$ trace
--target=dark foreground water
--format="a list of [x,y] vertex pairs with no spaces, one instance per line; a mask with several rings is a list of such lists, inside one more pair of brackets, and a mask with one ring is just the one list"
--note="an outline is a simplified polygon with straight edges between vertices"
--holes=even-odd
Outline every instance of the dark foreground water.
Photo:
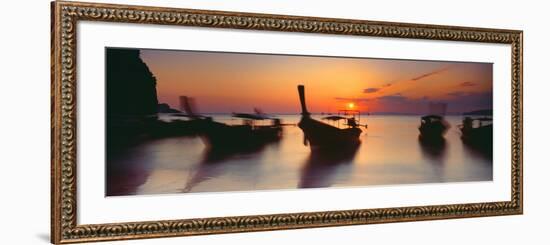
[[[440,147],[423,146],[418,140],[419,116],[369,116],[366,120],[369,126],[361,136],[362,143],[357,151],[335,155],[322,155],[312,154],[308,146],[303,146],[303,133],[297,126],[285,126],[282,141],[271,144],[253,152],[221,155],[209,153],[201,139],[197,137],[186,137],[168,138],[144,142],[129,149],[122,154],[107,160],[107,196],[195,192],[213,192],[332,187],[383,185],[475,181],[492,181],[492,159],[464,145],[460,139],[460,132],[457,127],[461,122],[462,117],[449,115],[446,119],[452,125],[445,136],[446,142]],[[300,117],[293,115],[281,116],[284,123],[297,123]],[[216,116],[214,120],[235,123],[240,122],[225,116]],[[165,116],[162,120],[171,120]]]

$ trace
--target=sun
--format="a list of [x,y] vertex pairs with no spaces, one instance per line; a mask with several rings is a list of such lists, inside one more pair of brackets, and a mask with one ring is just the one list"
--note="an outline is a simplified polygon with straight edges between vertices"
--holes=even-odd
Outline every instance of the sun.
[[351,102],[347,104],[347,107],[350,109],[354,109],[355,108],[355,104]]

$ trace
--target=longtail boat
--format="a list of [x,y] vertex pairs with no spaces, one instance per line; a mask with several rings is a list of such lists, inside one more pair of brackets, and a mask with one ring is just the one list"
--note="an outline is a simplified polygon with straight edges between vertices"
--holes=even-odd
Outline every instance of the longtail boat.
[[359,138],[362,132],[354,118],[347,118],[348,122],[348,128],[339,128],[319,121],[312,118],[306,106],[304,86],[302,85],[298,85],[298,90],[301,106],[301,119],[298,125],[304,134],[304,144],[309,144],[312,149],[323,148],[335,148],[355,146],[359,145],[361,142]]
[[[204,120],[203,128],[201,134],[206,144],[213,148],[251,148],[260,147],[268,143],[278,141],[282,136],[282,128],[280,119],[274,118],[270,118],[255,114],[233,113],[232,117],[243,119],[243,124],[231,125],[213,121],[210,117]],[[270,123],[262,125],[258,121],[270,121]]]
[[493,134],[493,121],[491,117],[478,117],[480,118],[465,117],[463,120],[463,124],[459,126],[462,134],[461,137],[462,141],[466,144],[483,151],[492,152]]
[[428,142],[435,141],[442,141],[444,135],[447,131],[449,127],[448,123],[442,116],[436,115],[429,115],[421,117],[421,123],[419,127],[420,134],[419,136],[420,140]]
[[439,102],[431,102],[428,104],[429,114],[421,117],[421,123],[418,129],[420,132],[419,139],[421,143],[430,144],[434,144],[436,145],[441,144],[445,141],[444,136],[447,131],[450,127],[448,122],[444,119],[447,109],[447,103]]
[[[280,140],[282,136],[282,124],[280,119],[269,116],[256,109],[254,114],[242,113],[232,113],[232,117],[242,119],[242,124],[233,125],[215,121],[211,117],[198,114],[188,97],[182,96],[183,108],[190,117],[200,125],[198,133],[209,148],[220,150],[251,149],[260,148],[268,143]],[[267,120],[270,123],[260,123]]]

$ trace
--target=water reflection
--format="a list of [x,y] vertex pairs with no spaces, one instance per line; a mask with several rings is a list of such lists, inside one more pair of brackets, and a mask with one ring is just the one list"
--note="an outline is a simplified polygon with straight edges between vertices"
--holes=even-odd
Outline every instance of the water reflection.
[[137,192],[138,187],[145,183],[151,173],[150,167],[148,165],[151,160],[150,156],[146,155],[143,157],[136,157],[135,151],[140,151],[138,146],[132,150],[128,150],[115,155],[108,157],[107,161],[112,163],[106,165],[106,196],[117,196],[133,194]]
[[488,146],[482,145],[481,147],[477,145],[474,145],[463,142],[463,147],[465,154],[471,155],[478,158],[484,159],[486,163],[492,163],[493,156],[492,143],[491,141],[490,145],[486,145]]
[[298,186],[298,188],[311,188],[330,187],[333,183],[336,175],[346,178],[339,172],[345,168],[349,168],[360,146],[358,145],[344,149],[326,150],[312,150],[308,158],[301,169],[301,174]]
[[[218,148],[207,148],[204,150],[202,160],[190,171],[185,184],[181,191],[182,193],[191,192],[193,188],[203,182],[217,177],[224,174],[228,174],[232,168],[240,172],[254,172],[258,165],[259,164],[252,161],[247,161],[247,159],[253,159],[257,158],[267,145],[262,145],[262,146],[249,148],[251,147],[241,148],[243,147],[222,149]],[[267,144],[270,145],[278,145],[278,141]]]
[[421,149],[421,153],[424,158],[429,164],[433,173],[433,178],[439,182],[444,182],[444,175],[445,171],[444,170],[447,151],[447,141],[444,137],[437,138],[433,138],[428,140],[419,136],[419,145]]
[[446,155],[447,142],[448,141],[444,138],[427,139],[420,137],[418,139],[422,154],[425,158],[429,159],[433,162],[443,163],[443,161]]
[[[492,179],[492,164],[491,155],[484,154],[463,144],[460,138],[460,132],[450,132],[445,135],[445,141],[434,144],[418,141],[417,116],[370,116],[368,134],[363,134],[361,139],[363,143],[357,148],[337,153],[331,152],[311,151],[310,147],[302,144],[303,134],[300,128],[293,126],[285,127],[284,136],[281,140],[255,149],[224,151],[214,151],[205,147],[204,142],[198,137],[186,137],[168,138],[148,141],[120,153],[118,157],[107,158],[107,196],[192,192],[251,191],[317,187],[386,185],[416,183],[431,183],[465,181],[486,181]],[[458,116],[447,118],[454,129],[460,123],[463,117]],[[300,116],[283,116],[284,122],[295,123],[299,121]]]

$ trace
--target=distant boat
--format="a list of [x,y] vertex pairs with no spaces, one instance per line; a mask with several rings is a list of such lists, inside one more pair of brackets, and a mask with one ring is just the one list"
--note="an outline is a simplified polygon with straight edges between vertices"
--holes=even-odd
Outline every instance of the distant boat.
[[443,137],[449,127],[448,123],[442,116],[438,115],[428,115],[421,117],[421,123],[419,127],[420,135],[420,140],[427,141],[438,141],[443,140]]
[[420,134],[419,137],[421,143],[428,144],[439,144],[444,143],[444,134],[448,131],[449,126],[448,122],[443,117],[446,113],[447,107],[447,103],[435,102],[430,102],[428,105],[429,113],[428,115],[421,117],[421,123],[419,127]]
[[150,129],[150,133],[157,137],[164,137],[187,136],[198,136],[200,132],[202,124],[201,121],[204,117],[195,113],[194,100],[186,96],[181,96],[180,99],[182,103],[185,102],[185,113],[182,113],[181,111],[170,108],[168,104],[158,104],[159,114],[169,115],[172,118],[177,118],[167,121],[157,120],[154,128]]
[[486,151],[492,150],[493,130],[493,119],[490,117],[480,117],[476,118],[468,117],[463,118],[463,124],[459,126],[462,134],[461,138],[465,144],[467,144],[475,148]]
[[[198,133],[204,141],[210,148],[218,150],[251,149],[259,148],[268,143],[280,140],[282,136],[282,125],[280,119],[268,116],[255,108],[255,114],[241,113],[233,113],[232,117],[243,119],[243,124],[231,125],[224,123],[215,121],[210,117],[198,114],[193,108],[194,107],[187,97],[183,96],[181,98],[184,109],[189,117],[199,125]],[[261,124],[260,121],[269,121],[269,124]]]
[[298,85],[298,91],[300,99],[302,114],[301,112],[302,117],[298,125],[304,134],[304,144],[309,144],[313,149],[320,148],[333,148],[355,146],[359,145],[360,141],[359,137],[362,132],[357,122],[354,118],[332,117],[327,117],[328,120],[338,120],[345,119],[347,122],[348,128],[340,128],[312,119],[310,113],[308,112],[305,100],[305,93],[303,85]]
[[[251,148],[260,147],[266,144],[266,143],[278,141],[282,136],[282,127],[280,119],[263,117],[259,115],[240,113],[234,113],[233,117],[239,118],[243,119],[243,124],[237,125],[230,125],[223,123],[212,121],[211,117],[206,120],[203,126],[202,133],[203,138],[210,147],[215,148]],[[263,125],[259,125],[257,121],[269,120],[271,124]]]

